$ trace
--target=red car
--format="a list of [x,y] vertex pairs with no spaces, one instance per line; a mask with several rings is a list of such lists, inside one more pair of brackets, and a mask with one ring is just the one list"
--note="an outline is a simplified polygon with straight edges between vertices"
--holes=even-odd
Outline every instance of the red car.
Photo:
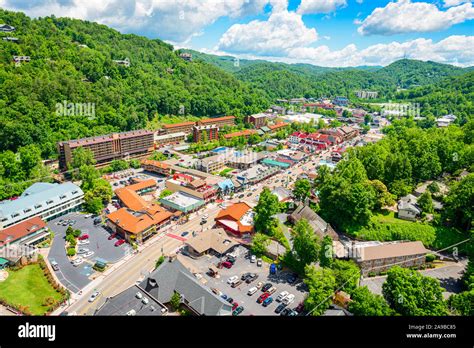
[[228,261],[226,261],[222,263],[222,266],[229,269],[232,267],[232,263]]
[[125,240],[121,239],[114,243],[115,247],[116,247],[120,246],[125,243]]
[[79,240],[84,240],[89,239],[89,235],[87,234],[85,234],[78,237]]
[[263,293],[265,294],[259,295],[261,296],[257,299],[257,303],[261,303],[269,297],[271,295],[267,292]]
[[232,307],[232,311],[233,311],[240,305],[236,302],[234,302]]
[[108,238],[108,240],[110,240],[114,239],[117,235],[117,233],[115,233],[111,234]]

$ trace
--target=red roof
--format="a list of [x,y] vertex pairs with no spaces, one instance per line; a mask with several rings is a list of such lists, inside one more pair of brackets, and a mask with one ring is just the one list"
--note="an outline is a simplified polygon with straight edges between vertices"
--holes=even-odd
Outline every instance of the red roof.
[[5,245],[3,244],[11,243],[17,240],[27,236],[40,230],[46,228],[46,223],[39,217],[34,217],[29,219],[12,226],[0,231],[0,246]]
[[225,133],[224,138],[228,139],[231,138],[241,136],[249,136],[257,133],[257,131],[253,129],[247,129],[242,131],[226,134]]

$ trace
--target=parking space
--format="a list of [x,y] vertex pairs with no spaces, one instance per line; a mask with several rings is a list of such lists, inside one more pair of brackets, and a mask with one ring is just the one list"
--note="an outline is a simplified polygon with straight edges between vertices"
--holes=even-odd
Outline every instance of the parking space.
[[[114,246],[116,239],[109,240],[110,233],[101,225],[94,225],[93,218],[80,213],[71,213],[53,220],[48,223],[48,227],[54,232],[54,239],[48,256],[48,260],[57,262],[59,269],[56,273],[61,283],[73,292],[78,292],[90,282],[95,271],[91,268],[98,259],[110,263],[115,263],[125,256],[131,249],[129,245],[125,244],[119,247]],[[94,254],[84,260],[87,260],[75,268],[66,255],[65,246],[65,237],[67,227],[57,223],[61,220],[74,220],[77,222],[71,227],[82,231],[82,235],[89,234],[88,244],[80,245],[78,247],[87,249]]]
[[[241,246],[237,250],[238,255],[232,268],[229,269],[225,268],[219,269],[219,274],[217,278],[212,277],[206,274],[210,265],[215,265],[219,262],[219,258],[212,256],[204,256],[200,259],[191,261],[202,271],[203,277],[203,283],[210,288],[216,289],[228,297],[230,297],[241,306],[245,308],[241,315],[276,315],[275,310],[280,303],[275,301],[279,293],[285,291],[295,295],[295,300],[287,306],[293,309],[304,299],[306,291],[303,283],[299,278],[294,284],[290,285],[287,280],[291,272],[285,271],[278,271],[274,276],[269,273],[270,265],[264,262],[260,268],[256,263],[251,263],[250,259],[247,255],[247,249]],[[264,284],[269,283],[276,287],[276,291],[271,295],[274,300],[271,304],[265,307],[257,302],[258,297],[263,293],[260,289],[252,295],[248,295],[248,289],[256,286],[260,281]],[[257,274],[258,278],[248,284],[245,281],[233,289],[227,282],[230,277],[236,276],[240,279],[242,275],[249,272]]]

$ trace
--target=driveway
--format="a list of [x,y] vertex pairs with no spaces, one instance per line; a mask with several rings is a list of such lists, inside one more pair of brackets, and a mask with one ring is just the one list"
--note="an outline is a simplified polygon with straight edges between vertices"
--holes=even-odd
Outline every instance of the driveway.
[[[438,279],[441,285],[446,291],[443,292],[443,296],[447,298],[452,294],[460,292],[462,288],[460,281],[465,266],[465,262],[461,262],[457,263],[450,263],[443,267],[433,269],[429,269],[420,271],[423,275],[432,277]],[[386,279],[386,276],[378,276],[380,277],[367,278],[363,279],[360,285],[362,286],[366,285],[370,291],[376,294],[382,294],[382,286]]]
[[[283,291],[287,291],[295,295],[295,301],[288,307],[295,308],[304,298],[306,293],[303,286],[302,280],[298,279],[298,281],[293,285],[288,284],[286,280],[289,272],[283,271],[279,271],[277,275],[270,275],[269,272],[270,265],[264,262],[262,267],[258,267],[255,263],[250,263],[250,259],[246,257],[247,251],[244,247],[239,246],[240,254],[237,258],[234,266],[230,269],[223,268],[219,270],[219,278],[210,277],[206,273],[212,263],[216,265],[219,260],[217,257],[208,255],[196,260],[188,258],[195,266],[201,270],[203,277],[200,281],[210,288],[216,288],[224,294],[231,298],[240,305],[244,306],[245,309],[242,315],[277,315],[274,311],[279,304],[275,300],[279,293]],[[268,307],[264,307],[260,304],[256,303],[258,297],[263,293],[259,290],[251,296],[247,295],[248,290],[259,282],[266,283],[270,282],[278,289],[272,296],[274,300]],[[243,274],[249,272],[258,274],[258,278],[250,284],[243,283],[236,288],[232,288],[227,282],[228,278],[235,275],[239,277]]]
[[[59,264],[59,269],[56,273],[61,283],[71,291],[78,292],[88,284],[92,280],[91,277],[95,271],[92,268],[96,260],[100,259],[110,263],[115,263],[125,256],[130,251],[130,247],[127,243],[119,247],[114,246],[115,240],[108,240],[109,233],[102,225],[93,225],[93,218],[85,218],[83,214],[75,213],[71,213],[48,222],[48,226],[54,233],[54,239],[48,257],[49,262],[55,261]],[[87,261],[75,268],[70,262],[65,251],[65,232],[68,226],[57,225],[58,221],[67,219],[76,220],[76,223],[71,227],[81,230],[83,234],[88,234],[90,243],[83,246],[94,253]]]

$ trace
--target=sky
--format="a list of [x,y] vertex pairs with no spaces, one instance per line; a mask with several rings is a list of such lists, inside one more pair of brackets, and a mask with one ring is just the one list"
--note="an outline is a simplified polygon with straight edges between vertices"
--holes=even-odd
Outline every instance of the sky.
[[245,58],[340,67],[370,65],[387,65],[401,58],[428,60],[460,66],[474,66],[474,8],[472,0],[268,0],[0,0],[0,7],[9,10],[21,11],[32,17],[43,17],[53,14],[58,17],[70,17],[98,22],[116,29],[123,33],[131,33],[164,40],[180,48],[189,48],[208,53]]

